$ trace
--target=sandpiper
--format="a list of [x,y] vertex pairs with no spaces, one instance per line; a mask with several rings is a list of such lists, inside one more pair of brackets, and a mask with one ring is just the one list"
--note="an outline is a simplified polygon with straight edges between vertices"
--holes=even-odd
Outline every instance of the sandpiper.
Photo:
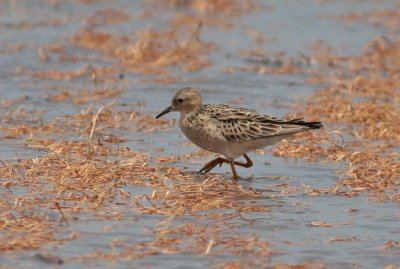
[[[220,104],[203,104],[201,95],[198,89],[188,87],[177,91],[172,100],[171,106],[168,107],[157,116],[156,119],[170,112],[176,111],[180,112],[180,128],[187,138],[196,145],[203,149],[208,151],[223,154],[225,158],[218,157],[205,165],[198,173],[206,173],[212,170],[216,166],[225,163],[230,164],[234,181],[239,178],[235,168],[235,165],[247,168],[252,167],[253,163],[246,153],[251,150],[259,149],[276,143],[296,133],[313,129],[318,129],[323,126],[321,122],[307,122],[300,118],[286,119],[281,119],[266,115],[260,114],[252,110]],[[243,156],[247,162],[239,162],[234,160],[239,156]]]

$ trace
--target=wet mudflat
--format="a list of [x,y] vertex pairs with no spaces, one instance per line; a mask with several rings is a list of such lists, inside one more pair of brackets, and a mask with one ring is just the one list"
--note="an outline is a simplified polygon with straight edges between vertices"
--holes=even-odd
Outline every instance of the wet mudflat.
[[[0,1],[0,80],[1,116],[0,135],[0,268],[86,267],[119,268],[145,267],[154,268],[398,268],[400,264],[399,211],[400,155],[400,121],[399,26],[400,10],[395,1],[378,2],[320,1],[77,1]],[[177,124],[177,113],[155,121],[154,117],[168,105],[174,92],[185,86],[200,87],[206,103],[223,103],[255,109],[259,112],[280,116],[301,116],[311,120],[322,120],[326,127],[321,131],[301,134],[276,146],[249,153],[255,164],[251,169],[237,169],[241,179],[236,183],[231,181],[229,166],[217,168],[207,175],[197,175],[196,171],[216,155],[199,150],[182,135]]]

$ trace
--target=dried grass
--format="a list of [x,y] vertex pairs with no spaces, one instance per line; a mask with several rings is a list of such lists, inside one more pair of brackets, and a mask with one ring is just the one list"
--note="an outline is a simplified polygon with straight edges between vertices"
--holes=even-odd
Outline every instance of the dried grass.
[[118,36],[99,31],[95,29],[88,29],[84,28],[79,30],[72,39],[72,43],[84,48],[102,51],[108,55],[119,60],[125,70],[137,73],[144,74],[170,76],[177,69],[182,72],[191,72],[200,70],[211,65],[210,61],[207,57],[216,47],[210,42],[203,42],[200,36],[200,31],[201,27],[195,25],[195,28],[179,31],[175,29],[161,30],[156,30],[152,29],[134,33],[132,36]]
[[[308,72],[306,68],[310,65],[309,64],[308,60],[303,57],[294,58],[286,56],[284,52],[273,53],[269,53],[264,50],[265,49],[257,48],[255,49],[251,49],[239,52],[239,56],[244,58],[247,63],[245,66],[237,67],[227,67],[223,70],[225,74],[226,73],[247,72],[253,72],[262,75],[270,74],[271,75],[303,74]],[[266,37],[262,38],[266,40]]]
[[[161,254],[229,255],[233,261],[216,264],[216,268],[239,268],[258,267],[279,268],[327,268],[325,264],[271,264],[270,258],[275,252],[269,242],[251,234],[240,234],[239,227],[256,222],[246,218],[246,213],[268,212],[269,208],[259,202],[262,195],[250,187],[246,188],[216,175],[201,176],[185,173],[171,164],[181,159],[192,159],[210,154],[203,151],[188,154],[152,157],[147,153],[124,147],[124,131],[147,132],[167,130],[174,126],[174,121],[156,120],[141,111],[142,103],[134,104],[134,112],[116,104],[98,107],[97,103],[107,103],[123,94],[123,90],[106,84],[118,81],[122,70],[151,76],[145,82],[177,82],[180,78],[175,72],[193,72],[211,65],[210,54],[217,48],[214,44],[201,40],[201,25],[222,25],[233,28],[234,23],[225,17],[235,18],[258,8],[250,1],[162,1],[174,7],[187,7],[201,14],[207,13],[220,14],[213,19],[205,20],[180,16],[171,20],[170,28],[161,30],[150,29],[128,35],[117,35],[106,32],[101,26],[122,23],[133,18],[124,11],[111,9],[98,11],[84,20],[84,24],[70,40],[71,44],[47,44],[39,48],[39,59],[45,64],[56,55],[60,61],[79,61],[83,59],[66,51],[72,45],[102,54],[106,59],[115,58],[121,63],[109,68],[88,65],[74,70],[44,70],[27,72],[33,76],[45,80],[71,80],[90,77],[95,87],[74,92],[68,89],[48,94],[49,100],[62,104],[68,102],[80,107],[81,113],[47,119],[45,111],[25,105],[26,97],[2,101],[0,107],[6,111],[1,120],[2,139],[12,139],[28,152],[26,156],[0,161],[0,251],[7,252],[39,249],[46,245],[55,245],[80,238],[80,234],[69,231],[68,224],[79,221],[81,214],[90,214],[100,220],[133,220],[132,215],[153,215],[164,219],[157,226],[149,228],[147,240],[112,240],[109,250],[96,250],[65,261],[134,259]],[[360,55],[353,57],[336,55],[318,43],[315,55],[292,58],[281,53],[273,54],[256,49],[241,54],[250,64],[227,72],[250,71],[262,74],[282,74],[301,73],[309,75],[308,83],[323,83],[327,86],[301,106],[308,118],[325,121],[326,129],[318,133],[299,134],[293,142],[284,141],[275,149],[274,154],[282,157],[305,158],[312,161],[338,162],[347,166],[340,174],[336,185],[326,189],[307,189],[302,191],[310,195],[333,194],[351,196],[366,194],[376,201],[400,201],[399,189],[400,165],[398,149],[400,145],[399,114],[399,38],[378,37],[369,43]],[[281,195],[301,192],[289,184],[277,182],[276,188],[281,189]],[[314,220],[310,225],[314,227],[333,228],[350,223],[329,223]],[[16,44],[7,46],[3,53],[17,53],[25,49],[25,45]],[[333,238],[328,243],[351,242],[358,238]],[[382,248],[395,251],[400,243],[389,241]],[[384,20],[389,13],[372,13],[374,18]],[[36,25],[16,25],[20,28],[32,28]],[[81,3],[91,4],[92,0],[82,0]],[[33,149],[35,158],[29,157]],[[381,25],[393,25],[382,21]]]
[[196,0],[164,0],[162,1],[148,1],[150,2],[145,4],[151,7],[162,5],[163,6],[170,6],[178,8],[183,8],[181,7],[189,8],[201,14],[212,14],[215,16],[224,16],[229,19],[234,17],[241,16],[260,9],[262,7],[252,1],[228,0],[212,0],[208,1]]
[[[316,42],[310,47],[314,54],[295,57],[288,57],[281,53],[271,54],[260,48],[240,52],[240,56],[247,62],[245,66],[224,69],[225,72],[251,72],[274,75],[296,73],[308,75],[307,82],[325,86],[319,90],[304,103],[293,108],[303,112],[290,115],[296,117],[304,117],[324,121],[325,129],[317,133],[300,133],[290,142],[284,141],[275,148],[273,155],[288,158],[305,158],[311,161],[337,162],[348,166],[345,171],[339,172],[340,178],[336,186],[323,190],[309,189],[304,191],[310,195],[333,194],[352,196],[363,193],[378,201],[399,201],[400,183],[399,163],[400,157],[397,151],[400,146],[400,113],[400,76],[398,70],[400,70],[400,36],[378,36],[366,44],[365,48],[357,56],[344,56],[336,54],[322,42]],[[380,26],[391,27],[397,23],[394,17],[385,17],[391,14],[398,14],[398,9],[376,11],[365,14],[350,14],[348,19],[371,22]],[[293,189],[282,191],[286,193],[300,190]]]
[[[333,193],[351,196],[363,193],[368,193],[372,199],[379,201],[399,201],[400,157],[396,149],[400,146],[400,116],[399,104],[400,96],[400,77],[397,72],[400,68],[399,61],[394,60],[399,58],[399,38],[395,39],[378,37],[369,43],[360,55],[353,57],[341,57],[327,53],[325,59],[323,53],[319,53],[317,59],[322,66],[321,71],[314,69],[309,80],[321,82],[321,78],[326,69],[330,69],[331,76],[322,81],[330,86],[317,92],[314,96],[310,97],[304,109],[304,114],[322,120],[325,124],[327,131],[332,131],[330,135],[325,132],[317,135],[303,134],[298,135],[299,141],[294,144],[282,143],[274,151],[275,155],[286,157],[307,158],[313,161],[323,159],[347,164],[348,169],[342,172],[341,178],[335,187],[328,190],[314,190],[309,194],[326,193]],[[331,135],[335,133],[341,136],[341,143]]]
[[[108,130],[118,129],[127,130],[153,131],[172,127],[168,121],[156,121],[151,117],[140,112],[122,111],[115,105],[108,104],[97,110],[89,107],[80,114],[53,118],[51,123],[42,123],[40,129],[27,119],[27,114],[22,109],[12,113],[10,119],[4,121],[7,126],[25,122],[24,128],[5,127],[3,131],[10,131],[16,139],[25,140],[24,147],[40,151],[40,155],[34,158],[20,158],[16,160],[2,161],[0,168],[1,186],[8,192],[3,197],[0,204],[2,215],[0,229],[1,251],[15,251],[41,248],[45,244],[58,244],[79,238],[79,234],[56,236],[63,230],[61,225],[67,225],[84,212],[95,212],[96,216],[108,220],[124,220],[134,210],[136,214],[147,214],[164,215],[168,217],[184,215],[198,217],[201,222],[185,223],[180,226],[160,226],[153,230],[154,241],[125,245],[122,251],[113,254],[96,251],[71,259],[76,261],[95,258],[112,259],[130,259],[162,253],[205,253],[211,255],[217,253],[230,253],[234,255],[253,255],[260,256],[271,255],[268,243],[250,236],[242,236],[235,233],[226,233],[221,225],[227,225],[231,230],[242,220],[248,222],[241,213],[267,211],[266,207],[254,202],[259,194],[238,184],[234,185],[222,178],[214,177],[203,177],[203,182],[189,174],[184,174],[177,168],[165,166],[160,158],[154,159],[149,157],[147,153],[134,151],[118,145],[123,138],[107,139]],[[124,186],[148,187],[154,191],[151,195],[138,195],[124,190]],[[45,135],[63,133],[63,137],[48,139]],[[227,210],[218,214],[210,213],[217,209]],[[109,99],[109,95],[99,95],[99,99]],[[216,223],[212,226],[208,225],[210,217]],[[81,92],[82,96],[91,95],[93,92]],[[24,195],[18,195],[13,192],[24,190]],[[189,252],[187,248],[189,243],[193,246]],[[12,206],[9,201],[15,201]],[[69,99],[59,100],[64,102]]]
[[396,8],[390,9],[385,9],[377,10],[366,12],[356,12],[345,15],[340,16],[337,18],[341,20],[345,20],[348,22],[362,22],[362,23],[366,22],[371,24],[375,26],[391,28],[397,30],[400,25],[400,9],[398,5]]

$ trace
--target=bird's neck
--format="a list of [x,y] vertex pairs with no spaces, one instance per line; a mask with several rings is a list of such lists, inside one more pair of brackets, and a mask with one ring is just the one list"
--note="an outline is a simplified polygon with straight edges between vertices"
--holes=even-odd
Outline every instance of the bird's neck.
[[197,107],[193,109],[192,107],[192,109],[184,110],[180,111],[180,119],[181,121],[185,119],[186,117],[190,117],[190,116],[195,114],[198,113],[199,110],[201,110],[201,106],[199,107]]

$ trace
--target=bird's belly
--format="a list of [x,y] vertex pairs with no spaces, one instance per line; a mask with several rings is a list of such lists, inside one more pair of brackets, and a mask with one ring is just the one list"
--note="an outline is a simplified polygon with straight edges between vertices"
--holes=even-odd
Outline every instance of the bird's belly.
[[287,137],[290,135],[285,135],[273,137],[259,139],[246,141],[228,141],[219,133],[217,129],[191,128],[181,125],[181,130],[189,140],[199,147],[205,150],[212,152],[219,153],[225,156],[229,159],[234,159],[242,155],[251,150],[260,149],[265,147],[269,145],[272,145]]
[[215,134],[201,130],[192,129],[183,127],[180,127],[182,131],[189,140],[196,145],[201,148],[208,151],[213,152],[224,154],[221,150],[226,142],[220,137],[216,134]]
[[226,156],[227,158],[234,159],[244,154],[249,151],[259,149],[261,149],[267,146],[272,145],[278,142],[287,137],[288,136],[275,136],[277,137],[273,137],[253,140],[245,141],[239,141],[231,142],[223,147],[220,153]]

